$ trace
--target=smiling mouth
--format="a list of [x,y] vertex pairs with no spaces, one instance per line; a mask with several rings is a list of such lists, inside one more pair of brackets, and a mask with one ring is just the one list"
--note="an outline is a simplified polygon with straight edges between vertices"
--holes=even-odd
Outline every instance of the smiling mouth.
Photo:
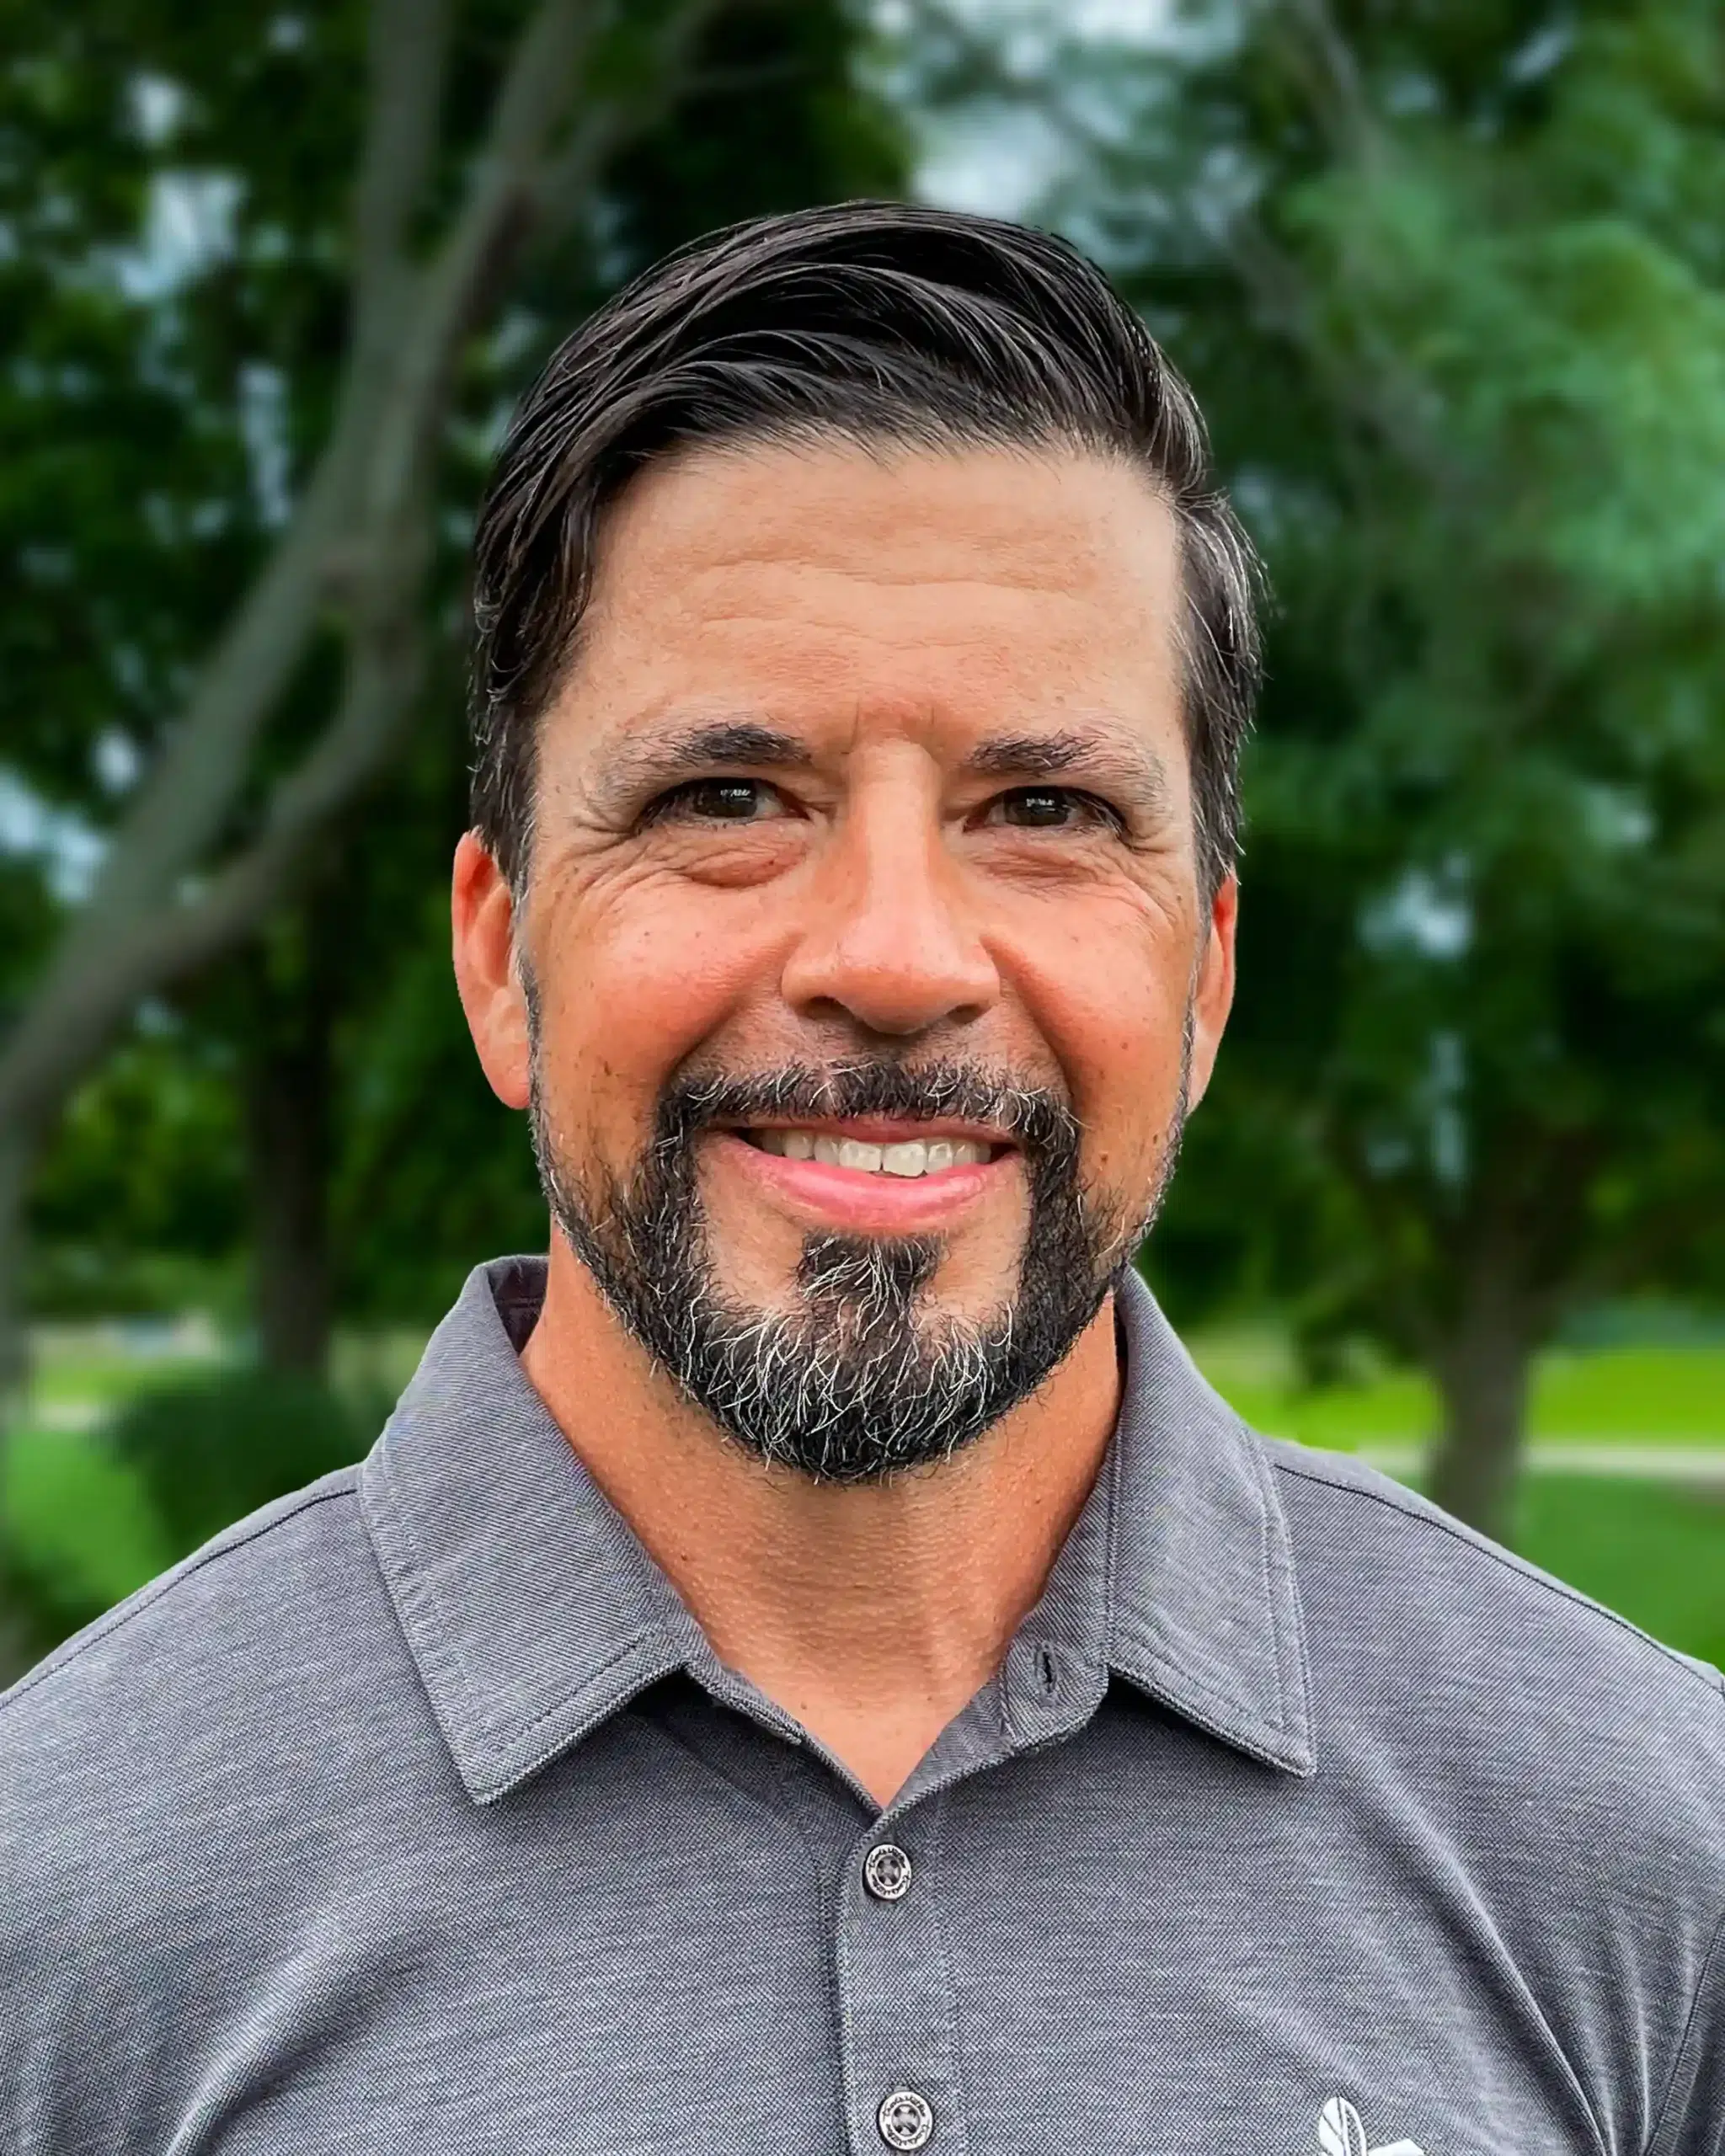
[[976,1139],[941,1138],[876,1142],[809,1129],[757,1127],[738,1129],[734,1134],[761,1150],[795,1161],[809,1161],[868,1175],[909,1179],[937,1176],[956,1169],[980,1166],[1012,1149]]

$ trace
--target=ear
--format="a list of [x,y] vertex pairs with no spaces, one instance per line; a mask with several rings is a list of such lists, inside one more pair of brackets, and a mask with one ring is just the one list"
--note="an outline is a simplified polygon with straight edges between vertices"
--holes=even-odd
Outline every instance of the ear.
[[526,1006],[515,958],[513,898],[507,882],[494,860],[473,832],[467,832],[459,841],[454,859],[451,894],[452,956],[460,997],[482,1067],[495,1094],[509,1107],[521,1110],[528,1105],[530,1064]]
[[1232,1002],[1236,974],[1236,937],[1238,912],[1238,879],[1231,873],[1220,886],[1212,902],[1204,947],[1200,953],[1194,985],[1192,1057],[1188,1106],[1194,1108],[1206,1092]]

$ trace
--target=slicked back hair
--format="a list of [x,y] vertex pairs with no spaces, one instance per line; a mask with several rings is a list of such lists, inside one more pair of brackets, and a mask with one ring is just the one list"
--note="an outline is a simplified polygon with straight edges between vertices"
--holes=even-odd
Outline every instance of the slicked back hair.
[[1194,790],[1199,878],[1207,899],[1232,867],[1237,843],[1239,760],[1258,680],[1258,566],[1250,542],[1211,477],[1206,432],[1193,394],[1138,318],[1094,266],[1058,238],[1005,221],[899,203],[857,201],[755,221],[699,239],[644,272],[566,339],[519,407],[501,449],[476,532],[472,823],[513,887],[522,888],[531,846],[537,723],[575,655],[603,512],[649,462],[705,444],[837,439],[940,450],[999,446],[1094,452],[1137,467],[1169,504],[1177,523],[1184,586],[1182,701]]

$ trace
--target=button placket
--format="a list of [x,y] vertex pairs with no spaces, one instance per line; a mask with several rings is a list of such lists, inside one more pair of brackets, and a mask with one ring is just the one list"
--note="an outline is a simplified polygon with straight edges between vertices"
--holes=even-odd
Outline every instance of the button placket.
[[841,1901],[836,1960],[843,2041],[846,2108],[852,2156],[883,2156],[883,2150],[927,2151],[929,2156],[964,2156],[966,2136],[954,2076],[953,2047],[956,2001],[937,1913],[938,1865],[929,1854],[937,1841],[932,1831],[938,1796],[911,1807],[919,1831],[900,1838],[879,1828],[853,1847]]
[[1070,1736],[1091,1718],[1107,1689],[1106,1670],[1099,1665],[1092,1667],[1053,1641],[1023,1638],[1014,1644],[1002,1673],[1001,1699],[1007,1732],[1016,1748],[1042,1747]]

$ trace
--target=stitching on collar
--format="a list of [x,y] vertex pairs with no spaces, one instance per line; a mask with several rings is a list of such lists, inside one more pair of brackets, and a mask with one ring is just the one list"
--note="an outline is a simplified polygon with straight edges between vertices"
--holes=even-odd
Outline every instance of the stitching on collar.
[[[1253,1431],[1236,1417],[1235,1434],[1248,1459],[1253,1480],[1259,1492],[1267,1609],[1269,1615],[1281,1726],[1288,1726],[1291,1706],[1298,1705],[1299,1717],[1309,1736],[1311,1714],[1309,1650],[1289,1534],[1264,1449]],[[1288,1604],[1300,1682],[1299,1701],[1290,1701],[1282,1660],[1287,1646],[1282,1603],[1284,1595]],[[1275,1582],[1270,1580],[1271,1525],[1279,1519],[1283,1529],[1283,1560]]]
[[[479,1690],[459,1646],[459,1625],[425,1563],[406,1510],[398,1501],[391,1477],[387,1494],[393,1524],[406,1547],[408,1564],[399,1588],[434,1635],[434,1653],[446,1655],[458,1682],[468,1726],[457,1748],[482,1753],[499,1767],[546,1722],[589,1701],[612,1671],[656,1637],[680,1652],[675,1667],[686,1666],[686,1657],[668,1625],[647,1622],[589,1668],[579,1684],[566,1689],[531,1716],[508,1727],[483,1708]],[[409,1640],[417,1654],[419,1641]]]

